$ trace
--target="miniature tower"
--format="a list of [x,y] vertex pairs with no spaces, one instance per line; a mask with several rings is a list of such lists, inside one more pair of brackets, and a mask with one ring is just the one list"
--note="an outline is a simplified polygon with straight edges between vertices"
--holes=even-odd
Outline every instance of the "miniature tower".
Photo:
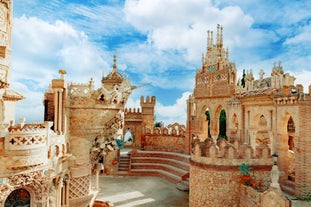
[[12,1],[10,0],[3,0],[5,1],[1,1],[0,6],[0,55],[0,88],[5,88],[9,86],[8,80],[8,76],[10,68],[10,61],[12,49],[11,48],[12,25]]
[[154,109],[156,102],[156,97],[154,96],[151,97],[147,96],[145,101],[143,95],[140,100],[140,104],[142,109],[142,116],[143,122],[145,126],[146,127],[151,129],[152,127],[153,129],[154,121],[155,121],[154,114]]
[[2,97],[0,100],[1,107],[0,112],[0,122],[8,122],[12,121],[14,124],[15,116],[15,102],[25,98],[19,93],[9,88],[9,84],[8,77],[10,68],[11,48],[12,24],[12,0],[1,0],[0,3],[0,96]]

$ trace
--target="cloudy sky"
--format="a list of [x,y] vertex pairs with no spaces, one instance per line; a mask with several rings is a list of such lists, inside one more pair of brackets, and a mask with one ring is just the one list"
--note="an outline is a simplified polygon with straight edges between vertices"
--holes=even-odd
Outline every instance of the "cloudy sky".
[[118,70],[129,77],[133,85],[152,84],[135,90],[128,101],[128,107],[139,107],[139,96],[157,96],[156,115],[157,121],[164,121],[165,125],[176,122],[185,124],[186,114],[186,100],[193,90],[195,70],[201,67],[201,56],[206,50],[207,30],[214,30],[214,35],[218,24],[224,25],[224,45],[229,48],[230,59],[236,63],[240,75],[244,69],[252,69],[256,79],[259,70],[263,69],[268,77],[275,61],[282,61],[284,70],[297,78],[295,83],[302,83],[306,89],[310,83],[311,71],[311,5],[308,0],[303,1],[279,0],[270,1],[262,0],[137,0],[51,0],[47,1],[37,0],[14,0],[13,54],[11,71],[10,75],[11,87],[25,95],[26,99],[17,104],[17,118],[26,116],[27,122],[39,122],[43,120],[43,94],[52,79],[59,77],[58,70],[63,69],[67,70],[66,81],[86,83],[92,76],[99,88],[102,74],[108,74],[112,67],[114,50],[116,50]]

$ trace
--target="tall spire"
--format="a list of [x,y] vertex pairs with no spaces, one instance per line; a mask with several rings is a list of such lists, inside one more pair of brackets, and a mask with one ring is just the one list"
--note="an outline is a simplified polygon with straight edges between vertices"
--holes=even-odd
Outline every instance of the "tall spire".
[[117,67],[116,62],[116,49],[114,52],[114,56],[113,60],[114,62],[113,67],[113,71],[116,71]]
[[220,43],[220,26],[221,25],[217,24],[217,31],[216,42],[216,46],[219,47]]
[[220,26],[220,46],[222,49],[223,45],[223,26]]

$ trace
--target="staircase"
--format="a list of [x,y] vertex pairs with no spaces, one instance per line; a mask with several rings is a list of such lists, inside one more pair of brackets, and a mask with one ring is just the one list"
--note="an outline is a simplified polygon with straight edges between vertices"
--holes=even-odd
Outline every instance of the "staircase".
[[131,158],[130,175],[143,176],[158,176],[166,179],[178,185],[180,185],[180,189],[185,190],[189,189],[189,184],[187,181],[187,176],[185,177],[187,174],[189,178],[189,160],[190,156],[178,153],[167,152],[153,151],[137,151],[137,153],[133,154]]
[[127,154],[125,155],[120,155],[118,170],[117,175],[129,175],[129,168],[130,162],[130,158]]
[[294,198],[295,196],[295,182],[291,180],[284,180],[286,181],[282,182],[280,186],[282,191],[284,195],[290,199]]

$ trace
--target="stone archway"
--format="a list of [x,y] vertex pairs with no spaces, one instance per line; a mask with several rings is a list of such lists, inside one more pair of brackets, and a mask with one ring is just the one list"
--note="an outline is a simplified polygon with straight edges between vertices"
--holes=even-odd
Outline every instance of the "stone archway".
[[294,181],[295,181],[295,154],[294,149],[295,147],[294,143],[295,131],[295,124],[293,120],[292,116],[290,116],[288,121],[287,124],[288,143],[288,151],[287,155],[288,163],[288,170],[287,168],[288,175],[288,179]]
[[10,207],[14,206],[25,207],[30,207],[31,202],[31,198],[30,194],[27,190],[23,189],[17,189],[13,191],[12,191],[5,201],[4,207]]
[[267,121],[264,115],[261,115],[258,121],[257,131],[256,135],[255,146],[258,147],[264,145],[269,146],[267,147],[271,148],[270,144],[271,142],[268,132]]
[[127,129],[123,137],[124,137],[124,144],[127,145],[131,145],[134,141],[134,134],[132,132],[131,128],[127,128]]
[[295,132],[296,127],[295,124],[295,119],[290,113],[286,112],[285,116],[282,117],[280,122],[278,126],[278,131],[277,150],[278,156],[279,154],[278,163],[279,168],[283,173],[282,180],[290,179],[295,180],[295,149],[294,142],[296,142],[295,138],[297,138],[297,136]]

